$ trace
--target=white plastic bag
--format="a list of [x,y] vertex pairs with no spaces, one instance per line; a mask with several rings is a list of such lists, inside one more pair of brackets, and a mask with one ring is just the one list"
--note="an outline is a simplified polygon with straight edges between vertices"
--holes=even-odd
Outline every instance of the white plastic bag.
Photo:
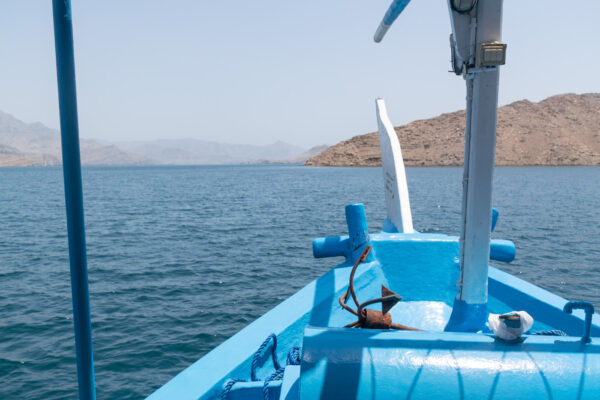
[[527,331],[532,327],[534,320],[526,311],[513,311],[501,315],[490,313],[488,319],[489,328],[493,331],[496,336],[505,340],[514,340],[520,337],[522,333]]

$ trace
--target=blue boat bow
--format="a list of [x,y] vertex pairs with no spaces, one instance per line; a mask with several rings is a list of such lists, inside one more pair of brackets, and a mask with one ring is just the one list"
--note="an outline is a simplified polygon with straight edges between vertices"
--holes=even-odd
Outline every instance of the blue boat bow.
[[[349,235],[314,239],[313,257],[344,257],[344,262],[315,280],[196,362],[150,396],[150,400],[175,399],[286,399],[441,398],[453,399],[506,398],[597,398],[600,388],[600,318],[583,302],[571,302],[489,265],[490,260],[509,262],[516,256],[513,242],[491,238],[499,213],[491,207],[499,75],[499,66],[504,64],[506,47],[501,41],[502,0],[448,0],[452,29],[451,43],[453,71],[466,80],[467,101],[461,237],[414,231],[400,146],[382,99],[376,100],[387,210],[383,232],[369,233],[363,205],[353,204],[345,207]],[[532,328],[514,341],[505,341],[494,335],[486,324],[488,313],[503,314],[515,310],[525,310],[534,320]],[[378,43],[410,1],[394,0],[374,36]],[[374,326],[403,329],[414,327],[422,331],[362,329],[371,312],[379,318]],[[381,295],[394,302],[375,306]],[[286,354],[296,354],[301,346],[301,359],[289,355],[285,364]],[[365,302],[376,308],[363,314]]]

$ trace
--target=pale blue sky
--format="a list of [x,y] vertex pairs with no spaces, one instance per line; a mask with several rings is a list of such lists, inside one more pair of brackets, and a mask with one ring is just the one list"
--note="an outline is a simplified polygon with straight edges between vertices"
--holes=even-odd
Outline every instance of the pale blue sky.
[[[190,137],[224,142],[265,144],[280,140],[304,146],[331,143],[375,130],[374,98],[385,97],[392,120],[396,125],[464,108],[464,82],[450,73],[448,36],[451,29],[445,0],[413,0],[380,45],[373,42],[372,36],[391,0],[259,0],[255,1],[147,0],[75,0],[73,10],[81,136],[88,138],[120,140]],[[568,92],[600,92],[600,0],[505,0],[504,41],[508,43],[507,64],[501,72],[500,104],[525,98],[536,101],[551,95]],[[40,121],[56,129],[58,118],[52,23],[51,0],[0,1],[0,47],[2,54],[0,81],[0,109],[28,122]]]

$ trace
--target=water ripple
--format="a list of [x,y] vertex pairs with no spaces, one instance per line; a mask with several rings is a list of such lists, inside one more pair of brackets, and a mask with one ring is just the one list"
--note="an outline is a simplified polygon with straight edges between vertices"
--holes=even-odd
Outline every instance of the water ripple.
[[[371,231],[380,229],[384,214],[381,169],[307,168],[288,166],[227,166],[219,167],[85,167],[84,183],[90,288],[98,398],[138,399],[146,396],[192,362],[336,264],[339,260],[313,260],[310,241],[317,236],[345,234],[344,205],[354,202],[365,203]],[[3,209],[0,225],[0,311],[0,398],[44,399],[71,399],[77,395],[65,216],[63,207],[62,176],[60,168],[2,168],[0,172],[0,203]],[[600,307],[600,245],[599,186],[600,168],[501,168],[496,171],[494,203],[501,213],[495,236],[516,241],[518,258],[511,264],[498,266],[567,298],[587,298]],[[408,169],[415,227],[421,231],[457,234],[460,218],[461,169]]]

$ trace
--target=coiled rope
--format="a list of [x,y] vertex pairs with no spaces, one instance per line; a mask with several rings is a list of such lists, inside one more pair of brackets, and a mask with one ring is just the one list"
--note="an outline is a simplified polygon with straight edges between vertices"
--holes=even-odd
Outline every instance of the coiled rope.
[[251,365],[251,369],[250,373],[252,381],[259,381],[256,375],[256,371],[258,367],[258,362],[263,351],[268,346],[271,341],[273,342],[272,351],[272,357],[273,363],[275,370],[279,370],[281,367],[277,359],[276,353],[277,343],[277,339],[276,335],[272,332],[262,343],[254,354]]
[[[288,353],[285,366],[281,366],[277,358],[276,352],[277,344],[277,336],[273,333],[266,338],[256,351],[252,358],[250,376],[252,381],[259,381],[257,375],[258,363],[263,352],[268,345],[272,342],[271,351],[271,355],[275,369],[274,373],[263,380],[263,394],[264,400],[269,400],[269,383],[273,381],[282,380],[286,365],[300,365],[301,357],[301,348],[297,346],[292,347]],[[237,378],[233,378],[228,380],[225,384],[222,392],[219,398],[222,400],[226,400],[234,385],[239,382],[246,382],[246,380]]]
[[229,379],[226,383],[223,390],[219,396],[220,400],[226,400],[229,394],[229,393],[234,385],[239,382],[245,382],[245,380],[237,378],[232,378],[234,379]]
[[537,335],[554,336],[567,336],[567,335],[564,331],[556,329],[554,330],[549,330],[534,332],[533,335]]

